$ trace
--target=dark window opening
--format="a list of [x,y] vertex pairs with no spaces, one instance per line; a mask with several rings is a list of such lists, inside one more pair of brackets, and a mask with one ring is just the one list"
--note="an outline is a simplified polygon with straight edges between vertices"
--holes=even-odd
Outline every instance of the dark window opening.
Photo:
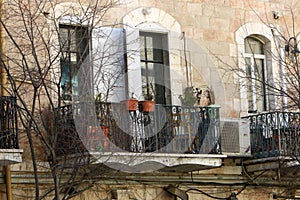
[[89,50],[89,44],[88,29],[87,27],[66,25],[59,25],[59,39],[61,51],[60,61],[61,73],[61,80],[60,84],[61,88],[61,95],[64,100],[72,100],[72,95],[78,93],[78,82],[77,73],[81,65],[84,61],[88,54]]
[[168,38],[167,34],[154,33],[146,32],[140,32],[140,46],[141,64],[142,86],[143,92],[143,96],[147,99],[152,99],[158,104],[171,104],[170,86],[169,63],[168,42]]

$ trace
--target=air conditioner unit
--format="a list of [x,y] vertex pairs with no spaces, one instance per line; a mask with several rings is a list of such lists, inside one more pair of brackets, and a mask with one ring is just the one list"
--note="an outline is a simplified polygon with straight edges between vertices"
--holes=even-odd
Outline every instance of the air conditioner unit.
[[222,152],[223,154],[241,156],[247,156],[251,155],[250,140],[250,127],[249,120],[245,119],[222,119],[221,122],[220,126],[221,144]]

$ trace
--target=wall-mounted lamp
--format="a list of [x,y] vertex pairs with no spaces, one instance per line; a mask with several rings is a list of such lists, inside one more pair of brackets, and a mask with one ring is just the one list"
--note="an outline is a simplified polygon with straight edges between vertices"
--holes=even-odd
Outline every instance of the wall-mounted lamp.
[[[286,45],[285,46],[285,50],[288,54],[291,53],[295,55],[295,54],[299,54],[300,52],[297,46],[298,45],[297,40],[295,37],[291,37],[288,41]],[[293,42],[291,45],[291,40],[293,40]],[[291,48],[292,46],[292,50]]]
[[43,11],[42,14],[47,17],[50,13],[45,11]]
[[143,15],[147,15],[151,14],[151,8],[143,8],[142,11]]
[[278,18],[279,20],[280,15],[281,14],[277,11],[272,11],[273,15],[273,18],[277,20]]

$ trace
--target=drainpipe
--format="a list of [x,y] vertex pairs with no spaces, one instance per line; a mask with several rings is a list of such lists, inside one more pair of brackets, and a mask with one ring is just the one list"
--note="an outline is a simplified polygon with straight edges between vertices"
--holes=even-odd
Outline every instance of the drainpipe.
[[4,165],[5,171],[5,176],[6,190],[7,200],[12,200],[12,191],[11,180],[11,176],[10,165],[6,165],[5,167]]
[[[2,25],[0,25],[0,55],[3,62],[5,62],[4,59],[6,59],[2,56],[5,54],[5,44],[4,40],[5,36],[4,29]],[[7,94],[7,90],[6,92],[5,88],[7,84],[7,79],[5,71],[4,66],[0,66],[1,68],[1,96],[6,96]],[[1,20],[3,17],[4,5],[4,1],[6,0],[1,0],[0,10],[0,14]]]
[[[12,200],[12,195],[11,176],[11,170],[10,165],[5,165],[7,166],[4,166],[5,175],[6,191],[7,200]],[[4,66],[0,66],[1,70],[1,96],[6,96],[7,94],[5,87],[7,84],[7,79],[6,74],[4,68]],[[0,59],[6,59],[2,56],[5,52],[5,46],[4,41],[5,35],[4,30],[2,24],[0,27],[0,53],[2,58]],[[0,15],[1,19],[3,19],[4,3],[5,0],[1,0],[0,11]]]
[[281,76],[282,80],[282,87],[285,94],[283,96],[283,106],[284,110],[282,111],[287,111],[288,105],[288,100],[286,95],[285,95],[287,90],[286,85],[287,85],[286,76],[286,64],[284,58],[285,60],[285,53],[283,48],[280,48],[280,66],[282,77]]

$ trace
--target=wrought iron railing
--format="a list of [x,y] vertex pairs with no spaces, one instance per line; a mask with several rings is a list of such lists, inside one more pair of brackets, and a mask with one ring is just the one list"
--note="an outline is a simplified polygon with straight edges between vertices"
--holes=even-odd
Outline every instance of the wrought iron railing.
[[57,109],[54,115],[55,119],[55,133],[49,132],[49,134],[57,134],[57,137],[56,144],[54,144],[55,149],[57,155],[66,155],[79,153],[83,153],[87,151],[82,142],[78,134],[74,120],[73,108],[72,105],[66,105]]
[[251,137],[250,135],[251,143],[251,151],[254,157],[257,158],[276,156],[298,156],[300,152],[300,113],[292,112],[271,112],[267,113],[263,113],[246,117],[250,120],[250,129]]
[[0,97],[0,149],[17,149],[19,148],[18,137],[18,132],[17,113],[16,98],[11,96],[4,96]]
[[220,126],[219,107],[210,106],[204,107],[192,107],[172,106],[156,105],[154,112],[143,112],[140,105],[138,110],[130,111],[126,110],[123,104],[100,103],[102,105],[96,105],[97,112],[94,110],[95,117],[93,117],[93,104],[67,106],[63,108],[61,114],[68,113],[73,113],[76,126],[76,130],[85,147],[90,151],[107,151],[148,152],[171,153],[197,153],[206,154],[211,153],[216,154],[221,153],[220,136]]

